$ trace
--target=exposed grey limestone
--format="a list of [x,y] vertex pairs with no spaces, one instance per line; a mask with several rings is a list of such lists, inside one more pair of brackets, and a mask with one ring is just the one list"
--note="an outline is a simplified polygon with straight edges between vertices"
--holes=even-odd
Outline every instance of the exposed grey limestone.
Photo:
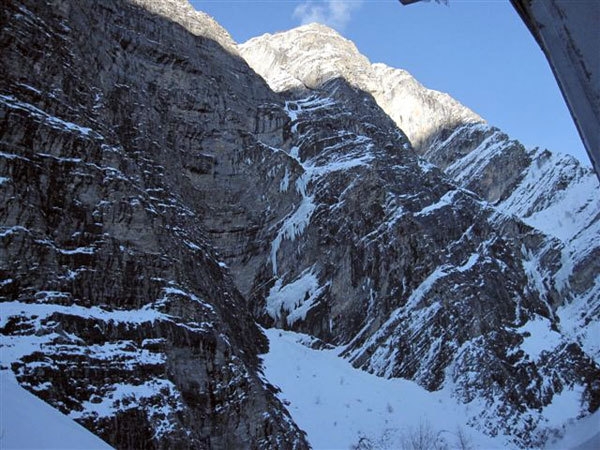
[[467,123],[483,122],[482,118],[446,94],[425,88],[405,70],[391,68],[381,63],[371,64],[367,58],[359,52],[354,44],[326,26],[314,23],[273,35],[267,34],[254,38],[239,46],[239,51],[254,70],[262,76],[276,92],[303,87],[313,88],[331,79],[342,77],[352,85],[372,95],[378,104],[406,134],[417,151],[424,150],[440,130]]
[[[267,343],[257,323],[302,331],[314,336],[313,346],[344,345],[344,355],[357,367],[387,377],[406,377],[430,390],[447,389],[460,401],[475,404],[470,423],[491,433],[506,433],[518,447],[541,445],[547,436],[545,408],[566,391],[580,392],[582,416],[599,409],[600,369],[586,340],[566,329],[561,309],[571,297],[595,292],[588,285],[598,269],[563,271],[566,239],[543,233],[510,214],[518,209],[524,217],[547,209],[541,196],[527,204],[520,189],[530,160],[544,163],[543,155],[525,152],[516,142],[498,161],[511,163],[499,174],[480,169],[464,180],[454,179],[416,153],[410,139],[418,141],[420,149],[449,172],[452,165],[474,154],[486,139],[505,139],[473,113],[446,96],[427,91],[402,72],[370,65],[351,44],[323,26],[299,28],[299,39],[283,42],[296,48],[273,50],[265,37],[255,41],[286,92],[276,93],[242,61],[226,32],[206,15],[194,12],[185,1],[99,0],[90,4],[64,1],[13,0],[2,12],[2,67],[0,71],[0,241],[3,370],[12,370],[24,386],[120,448],[306,448],[304,437],[260,373],[260,355]],[[406,91],[410,99],[401,120],[410,131],[403,132],[381,106],[396,104]],[[554,338],[537,351],[526,344],[541,328]],[[290,69],[296,51],[311,58],[301,77]],[[417,116],[418,110],[440,112],[437,117]],[[320,65],[317,47],[332,65]],[[378,72],[371,87],[360,84]],[[452,141],[455,130],[465,139]],[[511,205],[502,211],[492,203]]]
[[91,2],[14,0],[2,7],[2,64],[0,79],[0,174],[0,249],[2,370],[12,370],[22,385],[119,448],[306,448],[303,436],[261,376],[258,355],[268,345],[216,252],[199,217],[213,215],[211,193],[193,181],[196,177],[227,177],[217,159],[207,154],[206,146],[259,145],[251,133],[265,120],[258,104],[277,98],[236,54],[224,31],[203,14],[195,13],[187,2],[160,1],[136,2],[102,0]]

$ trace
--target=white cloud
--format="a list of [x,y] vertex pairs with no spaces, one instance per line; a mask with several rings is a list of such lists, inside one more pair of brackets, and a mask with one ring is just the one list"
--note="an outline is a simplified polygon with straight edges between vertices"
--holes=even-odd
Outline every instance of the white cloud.
[[352,13],[361,7],[363,0],[328,0],[323,2],[306,1],[296,7],[293,14],[294,18],[299,19],[302,25],[314,22],[318,22],[330,26],[339,30],[343,30],[350,21]]

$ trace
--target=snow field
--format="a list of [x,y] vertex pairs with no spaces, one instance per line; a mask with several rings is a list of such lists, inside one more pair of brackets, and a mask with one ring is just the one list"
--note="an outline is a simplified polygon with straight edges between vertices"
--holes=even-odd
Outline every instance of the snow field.
[[[459,434],[468,448],[477,449],[513,448],[503,436],[490,437],[466,425],[468,417],[475,417],[487,407],[479,401],[461,405],[450,395],[451,387],[435,392],[428,392],[414,382],[402,379],[385,379],[352,367],[348,361],[339,357],[342,348],[327,350],[314,350],[302,344],[314,340],[308,335],[276,329],[263,330],[269,339],[270,351],[262,357],[265,379],[282,390],[278,396],[287,407],[293,419],[307,434],[307,438],[313,449],[348,449],[352,448],[391,449],[411,448],[408,441],[423,432],[435,442],[446,444],[448,449],[461,448]],[[556,450],[590,450],[600,448],[600,411],[577,421],[581,390],[577,388],[559,394],[544,410],[545,425],[561,431],[549,439],[546,448]],[[546,339],[554,334],[540,318],[523,326],[537,338]],[[523,345],[534,355],[539,349],[532,341]]]
[[0,389],[2,401],[0,407],[0,449],[88,449],[112,449],[112,447],[71,419],[19,386],[11,372],[4,370],[0,372]]
[[465,405],[459,405],[444,391],[430,393],[413,382],[401,379],[385,379],[354,368],[345,360],[339,357],[340,348],[329,350],[312,350],[298,341],[311,339],[301,334],[274,329],[264,330],[270,341],[270,352],[263,356],[265,378],[282,390],[279,396],[300,428],[307,432],[308,440],[314,449],[348,449],[362,441],[371,443],[375,449],[400,448],[403,442],[421,429],[425,429],[436,439],[442,439],[453,448],[458,438],[459,429],[463,431],[476,448],[502,448],[505,443],[502,438],[490,438],[466,425],[467,412]]

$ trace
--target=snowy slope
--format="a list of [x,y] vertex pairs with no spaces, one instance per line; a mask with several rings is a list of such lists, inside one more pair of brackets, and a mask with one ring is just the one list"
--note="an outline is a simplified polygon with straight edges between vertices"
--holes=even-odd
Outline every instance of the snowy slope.
[[440,136],[425,153],[425,157],[441,168],[460,185],[479,194],[506,214],[516,216],[530,226],[556,239],[560,244],[560,259],[550,264],[556,267],[554,275],[550,276],[543,261],[533,258],[530,263],[538,268],[539,284],[555,290],[553,304],[560,319],[562,331],[575,339],[596,361],[600,361],[600,345],[598,341],[600,313],[600,185],[591,167],[582,164],[571,156],[537,148],[527,149],[497,129],[484,124],[460,126],[448,136]]
[[597,411],[595,414],[575,422],[569,423],[565,428],[565,433],[563,437],[549,443],[546,448],[549,450],[563,450],[567,449],[580,450],[596,450],[600,448],[600,411]]
[[421,427],[427,427],[434,440],[440,439],[453,444],[460,429],[479,448],[500,448],[506,443],[500,438],[492,439],[472,429],[465,423],[467,406],[459,405],[444,391],[431,393],[411,381],[400,379],[385,379],[354,368],[347,361],[337,356],[342,349],[314,350],[304,344],[312,341],[311,336],[275,329],[265,330],[270,342],[270,352],[264,356],[264,373],[268,381],[281,389],[280,397],[296,422],[307,433],[310,444],[316,449],[348,449],[362,441],[363,445],[370,441],[377,448],[395,448],[395,444],[408,437]]
[[112,449],[109,445],[74,421],[50,406],[18,385],[12,374],[4,370],[0,374],[0,395],[2,399],[0,407],[0,448],[5,449]]
[[[420,434],[426,437],[427,448],[446,444],[451,448],[471,448],[484,449],[513,447],[500,435],[492,438],[472,428],[466,420],[479,406],[475,404],[459,404],[447,389],[430,393],[412,381],[400,379],[385,379],[354,368],[344,359],[337,356],[344,350],[340,347],[321,350],[310,348],[314,339],[307,335],[269,328],[266,332],[270,342],[270,350],[263,358],[264,375],[268,381],[281,389],[279,396],[300,428],[307,432],[309,443],[316,449],[339,449],[356,448],[393,449],[408,445],[409,440]],[[555,416],[569,424],[550,439],[548,448],[557,449],[577,448],[594,437],[600,424],[600,412],[579,422],[574,422],[578,412],[569,406],[569,398],[572,394],[568,392],[547,408],[547,417]],[[465,445],[461,447],[461,436]]]
[[523,178],[508,198],[499,204],[500,208],[509,213],[517,215],[530,225],[546,233],[556,237],[573,248],[575,259],[581,259],[597,245],[600,234],[600,196],[600,189],[598,182],[590,168],[584,166],[574,158],[568,155],[553,154],[546,150],[535,149],[530,152],[532,162],[523,173]]

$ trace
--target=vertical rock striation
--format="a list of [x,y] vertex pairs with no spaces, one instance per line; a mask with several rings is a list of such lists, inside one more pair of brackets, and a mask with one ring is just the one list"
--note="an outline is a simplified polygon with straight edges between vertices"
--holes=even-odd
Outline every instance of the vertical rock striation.
[[[344,346],[343,353],[355,366],[381,376],[408,378],[431,390],[448,389],[458,401],[473,404],[472,424],[491,434],[506,433],[517,446],[541,446],[551,431],[547,412],[555,399],[576,395],[581,416],[597,410],[600,403],[600,371],[590,333],[597,308],[581,319],[572,311],[597,303],[599,266],[594,265],[597,203],[584,200],[566,233],[541,226],[545,214],[566,210],[571,193],[588,188],[587,170],[539,151],[528,152],[449,97],[423,88],[405,72],[370,64],[351,43],[325,27],[312,25],[284,34],[257,38],[238,49],[279,93],[275,93],[244,61],[226,31],[183,0],[99,0],[95,2],[12,0],[2,12],[0,107],[0,296],[3,370],[11,370],[22,385],[119,448],[306,448],[306,440],[261,374],[259,354],[268,348],[259,324],[306,332],[323,342]],[[554,192],[527,193],[551,170]],[[502,147],[497,156],[483,150]]]
[[214,214],[209,192],[196,179],[228,177],[206,147],[237,147],[255,142],[252,134],[262,113],[256,104],[276,98],[236,54],[225,30],[183,1],[143,1],[47,2],[14,0],[2,8],[2,60],[0,96],[0,174],[0,242],[2,369],[12,370],[22,385],[119,448],[305,448],[305,439],[261,377],[258,355],[268,346],[212,244],[202,219]]

